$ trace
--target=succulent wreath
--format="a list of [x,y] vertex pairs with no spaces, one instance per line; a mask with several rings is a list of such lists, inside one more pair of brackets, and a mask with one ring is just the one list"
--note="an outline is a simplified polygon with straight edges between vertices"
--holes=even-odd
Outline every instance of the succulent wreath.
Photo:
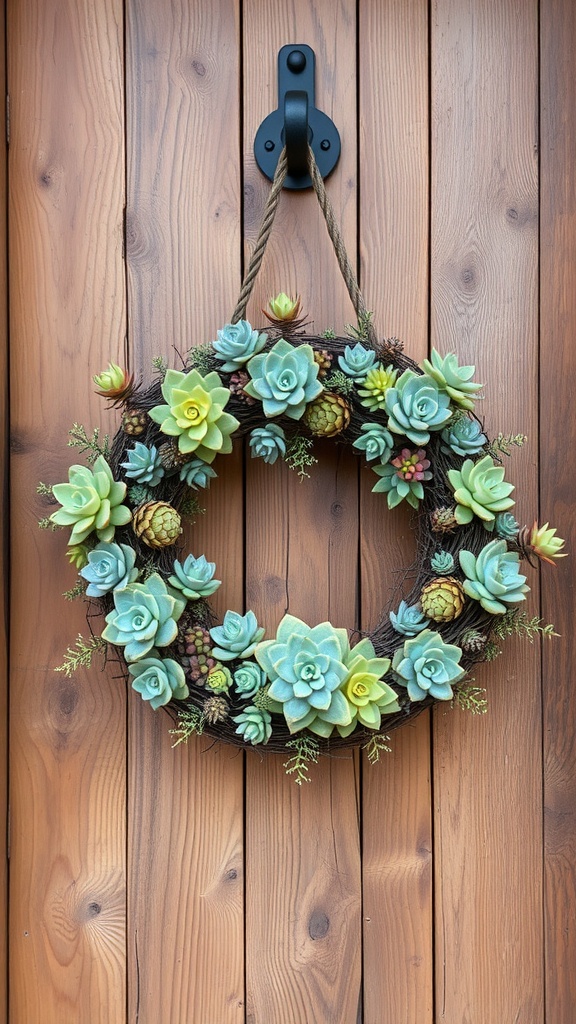
[[[469,675],[474,664],[497,656],[500,641],[510,634],[553,634],[553,627],[518,610],[529,588],[520,562],[561,558],[564,543],[547,524],[521,528],[512,513],[514,486],[505,479],[503,458],[524,441],[523,435],[488,438],[473,408],[482,385],[474,381],[475,366],[459,366],[456,356],[435,351],[418,366],[404,354],[398,339],[377,340],[367,309],[354,293],[359,325],[345,336],[307,334],[299,300],[281,293],[269,302],[267,329],[257,329],[236,314],[213,341],[190,350],[177,370],[157,360],[155,380],[146,387],[114,363],[93,378],[99,393],[121,410],[121,424],[112,442],[75,424],[69,443],[85,451],[87,465],[71,465],[67,482],[38,488],[60,506],[40,525],[69,527],[68,557],[80,575],[68,596],[79,596],[105,617],[105,628],[69,648],[60,670],[70,673],[100,649],[120,662],[133,689],[155,709],[165,707],[173,713],[175,743],[201,732],[240,746],[290,752],[287,768],[301,782],[319,753],[361,744],[373,762],[386,747],[390,731],[436,701],[451,702],[478,712],[485,708],[484,692]],[[302,474],[316,461],[312,447],[319,436],[350,447],[375,477],[373,489],[389,509],[404,503],[413,509],[418,561],[405,576],[406,593],[367,636],[328,622],[308,624],[288,613],[269,637],[252,610],[228,610],[218,623],[208,602],[221,583],[206,554],[182,548],[183,521],[198,511],[198,494],[221,474],[235,439],[245,438],[250,455],[272,466],[280,459]]]

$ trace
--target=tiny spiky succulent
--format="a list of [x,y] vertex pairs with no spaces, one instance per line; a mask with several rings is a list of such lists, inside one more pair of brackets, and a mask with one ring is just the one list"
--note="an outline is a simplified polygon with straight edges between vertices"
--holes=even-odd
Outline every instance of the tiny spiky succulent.
[[229,705],[225,697],[220,694],[214,694],[207,697],[202,706],[203,713],[206,721],[209,725],[213,726],[225,721],[228,717],[229,713]]
[[454,530],[458,524],[456,519],[454,506],[448,507],[444,505],[433,510],[430,517],[431,525],[431,531],[439,533],[450,532]]
[[394,385],[399,371],[390,365],[385,368],[382,364],[378,365],[369,369],[366,375],[360,383],[358,392],[361,397],[362,405],[373,412],[384,411],[387,394]]
[[105,398],[115,406],[128,401],[132,394],[134,389],[133,383],[134,377],[115,363],[110,362],[107,369],[98,374],[93,376],[93,381],[97,388],[96,394]]
[[158,501],[149,501],[135,509],[133,520],[133,529],[136,536],[151,548],[160,548],[170,546],[175,543],[182,532],[181,517],[175,508],[166,502]]
[[556,536],[556,528],[549,528],[548,522],[539,528],[536,519],[531,528],[525,526],[519,533],[518,540],[520,548],[530,562],[530,555],[535,555],[540,559],[554,565],[554,559],[565,557],[567,553],[561,551],[566,541]]

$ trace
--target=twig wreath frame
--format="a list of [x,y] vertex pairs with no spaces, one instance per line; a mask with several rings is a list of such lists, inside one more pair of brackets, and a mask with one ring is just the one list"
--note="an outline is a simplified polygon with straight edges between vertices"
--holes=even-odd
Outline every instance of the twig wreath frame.
[[[213,342],[190,350],[181,370],[170,369],[157,360],[157,378],[148,386],[138,385],[115,363],[94,378],[100,393],[122,411],[122,421],[111,445],[75,424],[70,443],[85,451],[89,465],[72,465],[67,483],[39,487],[61,506],[41,525],[71,527],[67,556],[80,572],[77,584],[67,596],[83,596],[107,621],[102,632],[69,648],[60,670],[70,673],[100,648],[119,661],[134,690],[155,709],[165,707],[176,717],[175,742],[203,732],[238,746],[291,753],[287,766],[299,783],[306,778],[307,762],[344,747],[362,745],[376,761],[391,731],[436,701],[455,702],[474,711],[484,710],[483,692],[469,675],[474,664],[497,656],[499,641],[509,634],[552,634],[553,628],[518,611],[528,589],[520,560],[561,558],[564,543],[548,525],[520,528],[512,513],[514,486],[506,481],[501,457],[523,442],[523,435],[487,438],[473,408],[481,386],[473,380],[474,366],[459,366],[455,355],[435,352],[419,366],[404,354],[398,339],[378,340],[351,267],[314,156],[309,149],[310,173],[359,322],[346,337],[307,334],[299,303],[282,293],[270,302],[267,330],[254,329],[245,317],[247,303],[262,260],[286,172],[285,155],[279,162],[256,247],[232,318]],[[304,475],[315,459],[311,450],[317,436],[351,447],[377,477],[373,490],[382,493],[390,509],[404,501],[413,508],[418,560],[405,577],[410,587],[398,607],[384,614],[373,632],[363,636],[327,622],[314,625],[286,614],[273,637],[266,637],[253,612],[229,610],[218,624],[208,601],[219,585],[213,562],[181,550],[182,519],[197,510],[197,495],[215,476],[236,438],[246,438],[251,455],[272,464],[281,458]]]

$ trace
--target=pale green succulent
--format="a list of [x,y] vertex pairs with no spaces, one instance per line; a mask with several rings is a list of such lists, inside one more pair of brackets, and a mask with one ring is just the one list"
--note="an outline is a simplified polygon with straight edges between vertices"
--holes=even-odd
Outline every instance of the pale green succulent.
[[250,611],[243,615],[229,609],[225,614],[222,624],[210,629],[210,635],[216,644],[211,654],[222,661],[229,661],[248,658],[254,653],[256,646],[264,635],[265,629],[259,627],[254,613]]
[[509,540],[517,536],[519,531],[519,524],[513,515],[508,512],[503,512],[496,515],[495,522],[495,528],[497,536],[505,540]]
[[94,531],[99,540],[108,542],[113,539],[116,527],[125,525],[130,522],[132,515],[129,509],[122,504],[126,491],[126,483],[114,481],[111,470],[103,455],[99,455],[95,462],[93,469],[79,465],[72,465],[69,470],[69,483],[55,484],[52,489],[52,494],[63,507],[50,516],[50,520],[58,525],[72,526],[70,544],[80,544]]
[[238,726],[235,732],[253,745],[260,744],[264,744],[268,742],[272,734],[271,716],[269,712],[253,705],[249,705],[239,714],[233,718],[234,723]]
[[127,451],[127,461],[121,464],[127,478],[134,479],[140,484],[146,484],[150,487],[156,487],[164,475],[164,469],[156,446],[148,447],[140,442],[136,442],[135,447]]
[[185,483],[190,487],[196,490],[200,488],[209,488],[211,480],[217,477],[216,471],[209,465],[201,459],[195,458],[180,468],[180,480]]
[[167,704],[172,699],[185,700],[189,695],[189,689],[185,681],[184,671],[181,665],[173,659],[163,659],[157,650],[152,650],[148,656],[128,665],[129,673],[132,677],[132,688],[142,696],[143,700],[148,701],[155,710]]
[[340,688],[349,671],[344,663],[349,647],[346,630],[335,629],[328,621],[312,627],[292,615],[285,615],[279,626],[275,639],[259,643],[254,655],[270,681],[269,696],[282,704],[283,713],[291,733],[306,728],[320,736],[330,736],[335,726],[348,726],[352,720],[350,707]]
[[383,679],[390,669],[390,659],[377,657],[372,644],[369,638],[365,638],[345,654],[344,663],[348,671],[340,687],[349,707],[351,721],[346,725],[335,725],[341,737],[346,737],[358,726],[378,730],[381,725],[382,715],[394,713],[400,710],[396,693]]
[[423,613],[420,605],[408,605],[406,601],[402,600],[396,612],[392,611],[389,614],[390,621],[394,629],[399,633],[406,636],[413,636],[423,631],[428,626],[429,621]]
[[487,442],[487,438],[482,431],[479,422],[462,414],[442,430],[443,451],[452,451],[456,454],[464,457],[478,454]]
[[508,551],[506,541],[503,539],[490,541],[481,551],[477,558],[471,551],[463,550],[459,553],[460,564],[466,578],[463,584],[464,590],[467,595],[480,603],[485,610],[492,614],[505,614],[508,604],[523,601],[530,588],[526,584],[526,577],[519,573],[519,554],[515,551]]
[[267,334],[255,331],[247,320],[241,320],[234,324],[227,324],[217,332],[217,340],[213,342],[213,348],[217,359],[222,360],[222,371],[233,372],[241,368],[255,355],[262,350],[267,340]]
[[449,395],[440,390],[436,381],[426,374],[420,375],[407,368],[392,388],[388,389],[385,396],[385,407],[388,414],[388,426],[391,431],[404,435],[418,445],[429,442],[430,431],[440,431],[452,416]]
[[510,495],[515,486],[504,481],[504,468],[497,465],[488,454],[475,463],[469,459],[465,460],[460,470],[450,469],[447,475],[454,492],[454,496],[457,503],[455,514],[456,521],[460,524],[470,523],[474,514],[485,522],[493,525],[497,513],[508,510],[515,504]]
[[249,445],[252,457],[260,457],[268,464],[274,464],[279,456],[284,456],[286,451],[286,439],[283,429],[277,424],[271,423],[261,427],[255,428],[250,432]]
[[207,561],[204,554],[196,558],[190,553],[182,565],[179,560],[175,560],[173,565],[174,574],[169,577],[168,581],[172,587],[182,592],[188,600],[198,600],[212,595],[221,585],[221,581],[213,578],[216,568],[215,563]]
[[136,553],[131,546],[124,544],[101,542],[87,554],[87,565],[80,569],[80,574],[89,584],[86,591],[88,597],[102,597],[107,593],[116,589],[122,589],[130,583],[134,582],[138,575],[138,571],[135,567]]
[[366,349],[359,341],[353,346],[346,346],[343,355],[338,356],[338,363],[341,370],[348,376],[357,381],[363,380],[368,372],[374,365],[376,361],[376,354],[374,350]]
[[232,435],[239,425],[239,420],[223,411],[230,397],[230,391],[223,386],[220,378],[216,372],[210,372],[204,377],[195,369],[186,372],[168,369],[162,384],[162,393],[166,404],[153,407],[149,414],[152,420],[160,425],[161,431],[169,436],[177,437],[179,450],[185,454],[193,452],[206,463],[210,464],[219,452],[226,454],[232,451]]
[[453,696],[452,683],[458,682],[466,674],[459,664],[462,653],[461,649],[455,645],[445,643],[441,635],[435,631],[426,629],[415,637],[405,641],[403,647],[396,650],[393,657],[392,668],[398,684],[406,688],[411,701],[420,701],[429,696],[439,700],[450,700]]
[[106,626],[102,634],[103,639],[112,644],[125,647],[124,654],[127,662],[137,661],[146,656],[153,647],[163,647],[173,643],[177,634],[177,622],[185,608],[187,602],[178,598],[168,589],[160,574],[154,573],[147,578],[145,583],[130,583],[123,589],[114,591],[114,608],[106,617]]
[[465,410],[473,410],[474,406],[473,396],[484,386],[470,380],[475,371],[475,366],[459,366],[456,355],[452,353],[442,357],[434,347],[431,353],[431,360],[425,359],[422,364],[424,371],[435,380],[440,388],[447,393],[454,403]]
[[383,465],[388,460],[392,452],[394,442],[391,434],[383,425],[378,423],[368,422],[361,425],[361,434],[353,443],[353,447],[365,453],[366,461],[371,461],[378,458]]
[[431,557],[430,562],[431,567],[434,572],[440,575],[449,575],[454,570],[454,558],[452,554],[445,550],[442,549],[438,551]]
[[271,418],[281,415],[297,420],[301,418],[307,404],[322,392],[322,386],[317,379],[319,366],[314,357],[314,352],[311,346],[307,344],[294,347],[281,338],[268,353],[256,355],[249,361],[247,368],[252,379],[244,386],[244,390],[249,396],[262,402],[265,416]]
[[265,673],[259,665],[255,662],[247,659],[240,667],[235,670],[233,674],[234,686],[238,695],[244,699],[251,699],[265,685],[266,679]]

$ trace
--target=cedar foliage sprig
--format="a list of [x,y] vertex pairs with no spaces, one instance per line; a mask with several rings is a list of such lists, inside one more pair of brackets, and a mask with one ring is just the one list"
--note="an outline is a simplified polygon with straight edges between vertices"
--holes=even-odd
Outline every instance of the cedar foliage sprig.
[[347,324],[345,328],[346,334],[357,341],[361,342],[368,339],[374,313],[368,310],[365,312],[359,314],[357,327],[350,324]]
[[90,438],[84,426],[75,422],[69,432],[70,438],[68,442],[68,447],[77,447],[81,452],[86,454],[86,458],[89,463],[94,463],[99,456],[102,456],[108,460],[110,453],[109,436],[107,433],[101,440],[99,428],[95,427]]
[[310,476],[306,469],[317,463],[318,459],[311,452],[313,445],[312,439],[303,436],[299,434],[296,434],[287,440],[286,448],[285,461],[289,468],[295,470],[302,479]]
[[97,651],[105,652],[106,648],[106,642],[101,636],[93,636],[86,640],[81,634],[78,634],[75,645],[67,648],[62,665],[56,667],[55,672],[62,672],[68,677],[72,676],[75,671],[81,667],[90,668],[93,656]]
[[78,579],[74,587],[68,590],[63,593],[64,598],[69,601],[72,601],[80,597],[85,596],[85,583],[82,579]]
[[295,750],[295,754],[283,765],[287,775],[293,775],[295,783],[300,786],[304,783],[310,782],[308,775],[310,763],[317,763],[319,754],[319,744],[317,740],[310,736],[302,736],[286,742],[286,747]]
[[368,760],[371,765],[378,763],[382,752],[391,753],[391,748],[388,742],[391,738],[387,735],[383,735],[375,734],[362,748],[366,753]]
[[455,688],[453,698],[451,704],[452,707],[458,706],[462,710],[467,711],[473,714],[486,714],[488,705],[487,699],[482,695],[486,693],[485,688],[480,687],[467,684],[463,684]]
[[492,630],[494,636],[501,640],[513,635],[523,637],[533,643],[535,638],[539,635],[551,638],[560,636],[555,630],[553,624],[544,624],[542,619],[537,616],[530,618],[526,612],[522,612],[517,609],[510,609],[501,616],[497,617]]
[[523,434],[516,435],[499,433],[486,447],[485,452],[498,462],[502,464],[501,454],[510,456],[512,447],[522,447],[527,440],[527,436]]
[[178,723],[176,728],[169,730],[170,735],[178,737],[172,745],[173,749],[182,742],[187,743],[192,735],[202,735],[206,721],[205,716],[198,708],[193,707],[188,710],[180,710],[178,713]]
[[334,392],[344,396],[350,395],[355,389],[355,383],[353,379],[346,375],[343,371],[336,369],[331,372],[326,378],[324,382],[326,390]]

